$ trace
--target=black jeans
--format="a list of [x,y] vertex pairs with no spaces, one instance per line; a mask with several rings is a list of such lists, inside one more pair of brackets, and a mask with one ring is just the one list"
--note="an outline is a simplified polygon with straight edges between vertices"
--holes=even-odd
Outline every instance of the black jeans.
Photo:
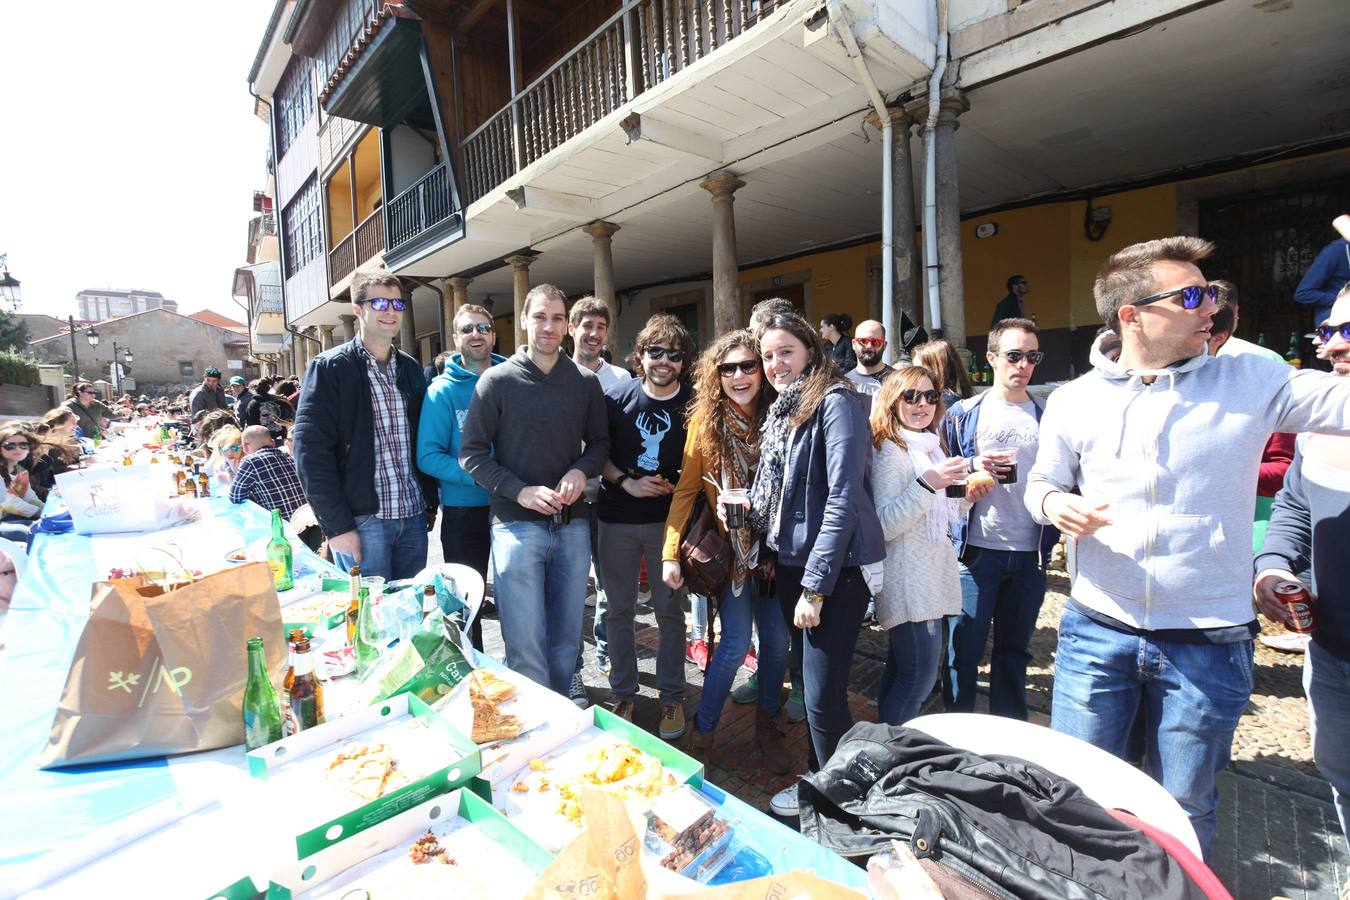
[[848,704],[848,682],[855,648],[870,594],[859,567],[846,567],[841,571],[833,591],[822,605],[820,625],[804,631],[791,626],[793,613],[802,590],[803,568],[780,563],[776,566],[777,596],[792,634],[793,649],[801,653],[804,697],[810,738],[808,745],[808,771],[817,771],[832,755],[838,743],[854,722]]
[[[444,562],[466,565],[478,572],[486,582],[491,546],[490,508],[486,506],[478,507],[459,507],[443,506],[442,511],[442,521],[440,535]],[[472,645],[479,651],[483,651],[481,617],[481,610],[472,623],[469,634]]]

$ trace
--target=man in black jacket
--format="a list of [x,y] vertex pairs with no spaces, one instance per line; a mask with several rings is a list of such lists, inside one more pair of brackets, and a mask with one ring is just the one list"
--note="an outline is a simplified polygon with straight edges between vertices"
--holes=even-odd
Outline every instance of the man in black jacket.
[[399,278],[385,271],[358,272],[352,283],[353,311],[360,325],[356,339],[320,354],[308,364],[294,429],[297,468],[308,499],[340,567],[347,569],[359,562],[363,574],[393,580],[413,576],[427,564],[427,534],[438,504],[437,483],[419,472],[416,465],[417,426],[427,385],[415,358],[393,348],[407,302]]

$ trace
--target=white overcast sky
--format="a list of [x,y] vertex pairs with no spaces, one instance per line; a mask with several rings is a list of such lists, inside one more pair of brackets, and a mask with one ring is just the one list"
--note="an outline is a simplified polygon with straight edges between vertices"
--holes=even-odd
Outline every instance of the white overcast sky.
[[225,3],[136,4],[125,0],[72,0],[60,3],[0,1],[0,253],[7,253],[10,272],[23,283],[23,311],[64,316],[75,311],[74,294],[88,287],[159,290],[188,314],[206,307],[242,321],[245,313],[229,296],[233,270],[243,264],[252,192],[265,186],[266,127],[254,115],[246,78],[275,0],[231,0]]

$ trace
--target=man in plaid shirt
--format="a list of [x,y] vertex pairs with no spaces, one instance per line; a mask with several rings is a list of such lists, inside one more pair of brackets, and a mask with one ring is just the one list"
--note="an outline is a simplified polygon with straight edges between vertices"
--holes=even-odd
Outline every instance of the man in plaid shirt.
[[257,425],[247,427],[242,434],[241,443],[244,455],[231,485],[230,499],[234,504],[250,500],[266,510],[278,509],[287,521],[307,500],[294,461],[290,456],[275,447],[274,439],[265,427]]

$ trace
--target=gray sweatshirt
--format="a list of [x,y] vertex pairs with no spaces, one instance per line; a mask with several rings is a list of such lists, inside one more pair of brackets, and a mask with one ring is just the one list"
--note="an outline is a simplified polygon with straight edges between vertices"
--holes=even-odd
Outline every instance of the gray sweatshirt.
[[490,505],[493,518],[504,521],[540,521],[546,517],[518,505],[515,497],[527,486],[555,487],[567,471],[576,467],[588,477],[599,475],[609,452],[607,411],[598,379],[562,354],[547,376],[533,363],[522,348],[505,362],[490,367],[478,380],[469,410],[462,427],[459,461],[465,471],[491,494]]
[[[1251,591],[1252,530],[1258,469],[1263,448],[1272,431],[1350,433],[1350,379],[1291,367],[1251,354],[1228,357],[1200,356],[1157,371],[1127,370],[1106,354],[1099,337],[1090,356],[1095,369],[1053,392],[1041,422],[1039,453],[1028,479],[1025,502],[1036,521],[1049,523],[1041,510],[1047,494],[1079,487],[1086,500],[1107,503],[1113,523],[1079,542],[1078,571],[1071,597],[1086,607],[1138,629],[1211,628],[1245,624],[1254,619]],[[1152,385],[1141,379],[1156,374]]]

